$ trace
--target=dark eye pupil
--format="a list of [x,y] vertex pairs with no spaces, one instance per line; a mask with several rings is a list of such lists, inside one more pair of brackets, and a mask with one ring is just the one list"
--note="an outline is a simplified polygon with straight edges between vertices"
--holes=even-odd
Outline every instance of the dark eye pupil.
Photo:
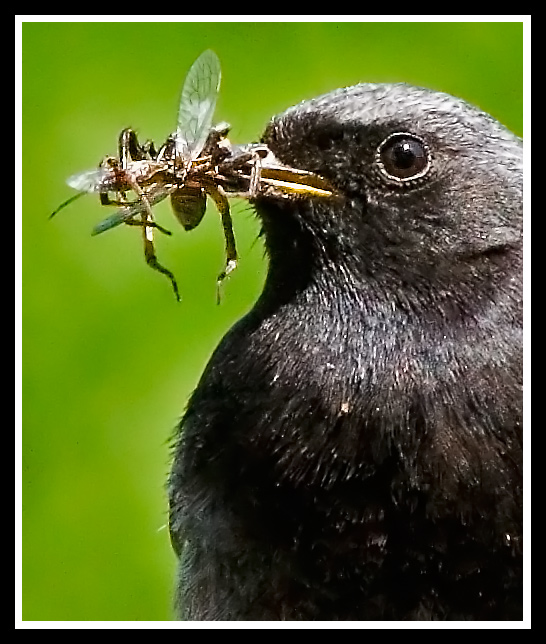
[[391,178],[398,180],[404,180],[411,179],[424,174],[428,168],[429,164],[429,156],[425,144],[419,139],[409,135],[399,134],[395,134],[390,137],[381,145],[379,154],[382,170]]
[[392,151],[393,162],[399,169],[410,169],[416,162],[417,158],[412,145],[409,141],[404,142],[400,142],[394,145]]

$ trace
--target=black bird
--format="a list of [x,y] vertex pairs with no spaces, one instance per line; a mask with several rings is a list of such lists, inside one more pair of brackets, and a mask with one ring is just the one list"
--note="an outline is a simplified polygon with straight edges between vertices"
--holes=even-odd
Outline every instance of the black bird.
[[334,186],[335,196],[257,194],[253,204],[262,223],[270,266],[263,293],[251,311],[229,331],[215,351],[180,423],[169,486],[172,542],[180,560],[177,600],[180,618],[194,620],[522,620],[522,141],[489,115],[450,95],[401,84],[360,84],[297,105],[269,122],[262,140],[280,163],[318,174]]

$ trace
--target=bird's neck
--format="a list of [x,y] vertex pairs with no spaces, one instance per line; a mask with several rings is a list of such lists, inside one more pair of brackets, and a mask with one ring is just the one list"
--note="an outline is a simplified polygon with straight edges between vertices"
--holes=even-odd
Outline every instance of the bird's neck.
[[[280,309],[286,310],[295,307],[300,311],[301,325],[313,327],[325,313],[335,321],[338,330],[354,320],[363,328],[378,315],[386,320],[393,319],[409,327],[414,325],[422,332],[435,329],[442,335],[444,325],[450,333],[458,327],[470,329],[486,317],[490,303],[501,297],[514,297],[514,286],[506,283],[505,265],[512,264],[516,273],[521,262],[521,248],[517,245],[508,244],[462,257],[439,253],[405,254],[404,248],[384,250],[372,241],[369,248],[356,248],[350,235],[328,231],[317,232],[304,227],[301,217],[295,217],[289,208],[266,207],[261,212],[269,263],[268,275],[257,309],[263,316],[277,315]],[[396,323],[395,333],[400,332]]]

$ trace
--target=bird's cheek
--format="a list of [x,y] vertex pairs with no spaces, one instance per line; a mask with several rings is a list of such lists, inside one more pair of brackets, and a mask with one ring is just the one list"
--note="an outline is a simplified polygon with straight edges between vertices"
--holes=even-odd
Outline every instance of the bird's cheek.
[[350,178],[346,182],[342,189],[345,194],[352,198],[361,198],[366,196],[366,184],[363,176],[354,175]]
[[370,168],[368,164],[360,159],[348,159],[345,155],[343,159],[335,158],[326,166],[319,173],[331,182],[340,193],[352,198],[360,196],[365,196],[368,190],[371,186],[370,177]]

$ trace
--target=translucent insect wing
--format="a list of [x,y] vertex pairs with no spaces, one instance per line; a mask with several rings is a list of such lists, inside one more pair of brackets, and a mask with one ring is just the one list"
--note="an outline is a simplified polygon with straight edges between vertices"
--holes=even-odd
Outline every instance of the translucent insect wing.
[[[146,207],[141,199],[135,202],[119,208],[111,215],[95,225],[92,231],[92,235],[97,235],[124,223],[145,211]],[[150,206],[154,206],[167,197],[171,190],[164,187],[157,187],[151,194],[147,194],[146,197]]]
[[179,109],[177,128],[177,150],[184,159],[192,160],[200,153],[208,137],[211,127],[221,80],[221,73],[220,62],[216,54],[211,50],[206,50],[192,65],[184,82]]
[[118,226],[130,217],[121,211],[117,211],[117,212],[108,217],[100,222],[94,226],[92,231],[92,235],[97,235],[108,230]]
[[103,169],[95,169],[93,170],[85,171],[72,175],[65,181],[70,187],[81,192],[98,192],[104,189],[105,185],[111,174]]

